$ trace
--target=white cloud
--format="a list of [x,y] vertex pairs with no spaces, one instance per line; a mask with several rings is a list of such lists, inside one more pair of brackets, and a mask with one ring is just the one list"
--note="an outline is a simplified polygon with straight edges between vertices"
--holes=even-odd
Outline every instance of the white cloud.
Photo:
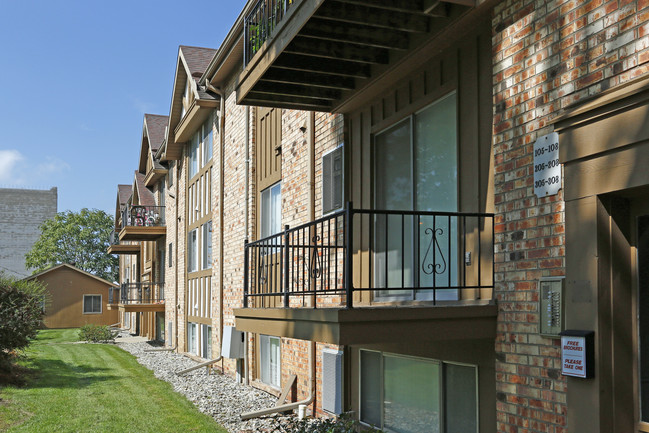
[[7,150],[0,150],[0,185],[13,186],[48,186],[57,184],[56,176],[70,170],[70,165],[66,162],[58,158],[47,156],[42,161],[33,161],[27,158],[17,150],[13,149]]
[[16,177],[15,173],[19,171],[17,167],[25,158],[20,152],[16,150],[11,149],[9,150],[0,150],[0,183],[7,184],[15,182]]

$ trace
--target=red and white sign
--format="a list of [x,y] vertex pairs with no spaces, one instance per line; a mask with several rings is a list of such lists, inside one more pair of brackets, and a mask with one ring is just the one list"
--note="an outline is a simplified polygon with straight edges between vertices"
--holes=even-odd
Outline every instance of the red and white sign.
[[586,378],[586,346],[585,337],[571,336],[561,336],[562,354],[562,374],[565,375]]

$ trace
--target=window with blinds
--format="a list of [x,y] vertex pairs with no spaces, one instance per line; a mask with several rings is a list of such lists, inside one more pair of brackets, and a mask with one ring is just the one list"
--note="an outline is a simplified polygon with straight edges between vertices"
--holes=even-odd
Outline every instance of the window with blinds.
[[339,146],[338,148],[322,156],[322,173],[323,178],[322,185],[322,211],[323,215],[342,208],[343,204],[343,147]]

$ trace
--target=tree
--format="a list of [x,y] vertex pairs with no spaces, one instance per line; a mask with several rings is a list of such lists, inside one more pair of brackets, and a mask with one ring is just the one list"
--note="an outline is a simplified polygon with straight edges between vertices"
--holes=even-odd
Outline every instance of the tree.
[[45,288],[41,283],[35,280],[23,280],[17,281],[0,273],[0,371],[10,371],[12,352],[26,348],[37,333],[42,324],[43,312],[42,304],[45,300]]
[[107,253],[110,242],[110,235],[114,230],[113,218],[104,211],[84,209],[77,213],[70,211],[60,212],[53,218],[45,221],[40,225],[41,235],[29,253],[25,256],[27,268],[32,269],[36,273],[58,264],[69,263],[83,270],[110,281],[116,281],[118,268],[118,258]]

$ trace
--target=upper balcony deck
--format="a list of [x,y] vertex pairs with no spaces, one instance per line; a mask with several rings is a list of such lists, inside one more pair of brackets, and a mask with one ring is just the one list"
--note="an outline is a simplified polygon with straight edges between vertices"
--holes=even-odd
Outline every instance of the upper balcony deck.
[[488,0],[259,0],[249,8],[244,20],[244,68],[238,79],[237,100],[239,104],[333,112],[348,112],[368,94],[375,94],[384,84],[408,73],[405,69],[415,68],[428,57],[420,55],[420,50],[438,52],[455,39],[459,38],[479,20],[489,15],[480,6]]
[[[371,332],[368,323],[401,323],[388,332],[393,333],[411,321],[438,323],[453,319],[461,323],[482,323],[470,335],[477,335],[490,330],[497,313],[493,299],[494,275],[494,214],[476,213],[353,209],[350,204],[348,208],[314,221],[245,245],[244,260],[244,308],[235,310],[238,329],[256,332],[273,332],[277,335],[343,344],[356,341],[352,334],[360,332],[366,340]],[[456,331],[445,329],[449,336]]]
[[119,233],[119,240],[152,241],[166,235],[165,216],[165,206],[126,205],[122,211],[121,216],[121,229]]

